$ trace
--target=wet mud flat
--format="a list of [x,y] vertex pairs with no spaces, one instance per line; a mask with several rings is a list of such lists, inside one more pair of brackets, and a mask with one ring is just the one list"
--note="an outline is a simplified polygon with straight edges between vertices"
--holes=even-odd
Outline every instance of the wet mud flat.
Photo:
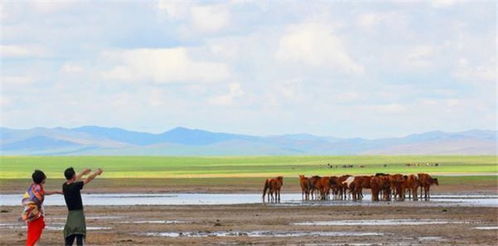
[[[498,233],[498,207],[446,206],[401,206],[394,203],[380,206],[340,206],[278,206],[267,204],[209,205],[191,205],[149,206],[145,205],[125,206],[86,206],[88,233],[87,244],[92,245],[156,245],[181,244],[186,245],[233,244],[280,245],[284,244],[339,245],[347,244],[354,245],[465,245],[496,245]],[[0,211],[0,245],[21,245],[25,237],[25,228],[17,220],[21,210],[20,206],[1,206]],[[60,245],[62,238],[61,226],[64,222],[66,211],[64,206],[46,206],[47,228],[42,237],[41,245]]]

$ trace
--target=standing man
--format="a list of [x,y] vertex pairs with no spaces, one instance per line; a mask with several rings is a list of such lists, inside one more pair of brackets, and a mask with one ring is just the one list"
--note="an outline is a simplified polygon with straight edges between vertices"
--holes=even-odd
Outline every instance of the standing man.
[[73,168],[71,167],[65,170],[64,175],[67,181],[63,185],[63,192],[68,212],[67,220],[64,229],[65,246],[73,245],[75,238],[78,246],[83,245],[83,241],[86,235],[86,226],[81,195],[80,191],[84,185],[92,181],[97,176],[102,174],[102,169],[98,169],[82,181],[78,181],[85,175],[90,173],[91,169],[83,169],[80,173],[76,174]]

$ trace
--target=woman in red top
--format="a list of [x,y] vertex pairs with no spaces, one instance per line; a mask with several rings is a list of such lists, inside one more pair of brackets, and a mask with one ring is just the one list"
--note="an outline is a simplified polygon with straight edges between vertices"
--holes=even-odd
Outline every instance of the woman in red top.
[[35,170],[32,176],[33,182],[24,194],[22,202],[24,206],[24,209],[22,214],[22,218],[27,224],[27,236],[26,245],[31,246],[35,245],[40,238],[43,230],[45,226],[44,219],[43,203],[45,195],[58,194],[62,194],[62,191],[45,191],[44,187],[46,179],[46,175],[40,170]]

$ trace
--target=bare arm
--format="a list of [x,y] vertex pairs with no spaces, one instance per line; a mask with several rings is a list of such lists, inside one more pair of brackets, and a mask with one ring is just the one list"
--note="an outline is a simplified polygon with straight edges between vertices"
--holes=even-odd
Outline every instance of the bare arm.
[[45,195],[61,194],[63,194],[63,192],[61,191],[45,191]]
[[97,176],[102,174],[103,170],[99,168],[95,171],[95,172],[90,175],[83,181],[85,183],[83,184],[88,184],[90,182]]
[[91,172],[91,170],[87,168],[86,168],[82,170],[76,175],[76,180],[78,180],[82,178],[82,176],[86,175]]

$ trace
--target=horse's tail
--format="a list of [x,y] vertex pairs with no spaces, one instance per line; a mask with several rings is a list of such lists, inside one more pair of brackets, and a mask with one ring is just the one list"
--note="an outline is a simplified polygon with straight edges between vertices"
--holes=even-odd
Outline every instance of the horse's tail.
[[264,200],[266,193],[266,192],[269,188],[270,183],[268,179],[265,181],[263,192],[263,196],[262,194],[263,200]]

